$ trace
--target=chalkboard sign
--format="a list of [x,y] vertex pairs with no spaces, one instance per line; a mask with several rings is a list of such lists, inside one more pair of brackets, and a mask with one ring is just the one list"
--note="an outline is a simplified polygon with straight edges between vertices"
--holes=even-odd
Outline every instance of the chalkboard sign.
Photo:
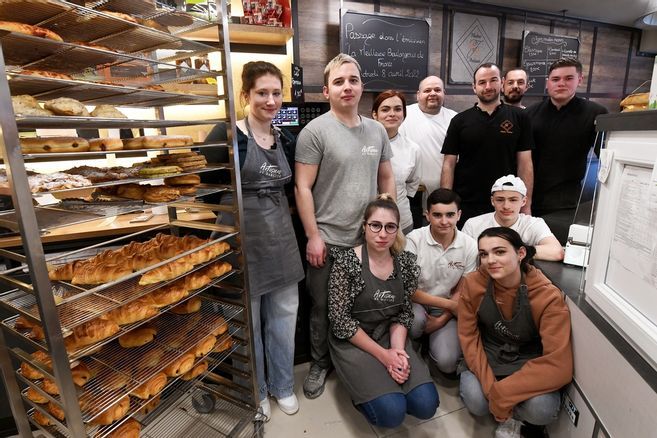
[[341,16],[341,52],[348,54],[355,58],[361,66],[363,83],[366,91],[382,91],[390,88],[402,91],[417,91],[419,82],[427,76],[428,64],[430,25],[426,19],[347,11]]
[[291,68],[291,102],[304,102],[303,79],[303,68],[300,66],[292,63]]
[[545,89],[549,66],[555,61],[563,57],[577,58],[579,50],[579,39],[575,37],[545,34],[541,34],[534,32],[526,32],[523,37],[522,58],[522,67],[528,73],[529,79],[529,88],[528,92],[532,92],[536,94],[543,94]]

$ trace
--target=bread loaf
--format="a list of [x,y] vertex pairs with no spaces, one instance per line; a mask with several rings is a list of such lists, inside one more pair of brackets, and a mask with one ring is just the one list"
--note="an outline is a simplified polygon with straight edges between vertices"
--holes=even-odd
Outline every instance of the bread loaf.
[[186,353],[178,359],[172,363],[163,370],[166,375],[170,377],[177,377],[189,371],[193,367],[195,359],[194,354],[190,353]]
[[162,186],[147,186],[144,192],[143,196],[143,200],[147,202],[152,202],[156,203],[163,202],[169,202],[177,199],[180,197],[180,193],[178,189],[170,187]]
[[49,116],[53,115],[51,111],[41,108],[37,100],[33,97],[29,95],[20,95],[16,96],[12,96],[12,104],[15,115],[32,116]]
[[90,151],[106,151],[123,150],[123,143],[121,139],[117,138],[100,138],[89,140]]
[[128,348],[139,347],[144,345],[154,340],[157,330],[151,327],[139,327],[119,337],[119,344],[124,348]]
[[102,104],[104,105],[99,105],[95,107],[95,108],[91,113],[91,117],[108,118],[120,118],[125,119],[128,117],[120,111],[114,106],[110,105]]
[[122,278],[131,274],[133,269],[125,264],[104,264],[86,263],[76,267],[72,281],[71,279],[72,284],[78,284],[91,285],[108,283]]
[[78,116],[89,117],[90,115],[85,106],[80,102],[74,99],[65,97],[61,97],[44,102],[44,107],[57,115],[70,116]]
[[193,297],[185,302],[174,307],[170,311],[173,313],[182,315],[183,314],[188,314],[193,313],[199,311],[201,307],[202,301],[199,297]]
[[117,192],[117,196],[129,199],[142,200],[146,190],[146,186],[134,183],[129,184],[125,184],[118,186]]
[[0,21],[0,29],[6,31],[19,33],[42,38],[50,39],[56,41],[64,41],[59,35],[52,31],[48,29],[37,26],[22,23],[7,21]]
[[212,281],[210,277],[204,272],[197,271],[188,275],[184,278],[185,282],[185,287],[187,291],[192,291],[204,287]]
[[154,304],[158,307],[164,307],[175,303],[179,301],[187,295],[187,291],[183,286],[176,284],[173,284],[163,287],[148,294],[149,298],[152,299]]
[[86,139],[77,137],[39,137],[35,138],[20,138],[21,151],[26,154],[43,153],[85,152],[89,150],[89,144]]
[[184,374],[181,378],[183,380],[188,381],[193,379],[197,377],[207,371],[208,367],[208,363],[207,361],[203,361],[198,364],[191,370]]
[[137,421],[133,419],[129,419],[123,423],[108,435],[107,438],[139,438],[141,429],[141,424]]
[[92,423],[100,425],[108,425],[124,417],[127,413],[130,407],[130,402],[129,397],[126,396],[103,412],[92,421]]
[[167,376],[164,372],[160,372],[144,383],[131,392],[131,396],[132,395],[138,398],[146,400],[152,396],[158,394],[166,386],[167,382]]
[[106,315],[107,319],[113,320],[115,322],[119,325],[125,325],[140,321],[152,317],[158,313],[157,307],[150,305],[139,299],[138,299],[113,310]]
[[214,335],[209,335],[205,338],[195,346],[192,352],[194,353],[195,357],[202,357],[206,355],[211,352],[216,343],[217,339]]
[[199,175],[195,174],[190,174],[186,175],[183,175],[164,178],[164,183],[169,186],[190,185],[197,185],[201,183],[201,179]]

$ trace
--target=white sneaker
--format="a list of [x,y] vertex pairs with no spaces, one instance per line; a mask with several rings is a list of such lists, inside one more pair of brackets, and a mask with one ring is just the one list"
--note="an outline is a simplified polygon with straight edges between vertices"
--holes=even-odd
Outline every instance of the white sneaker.
[[267,422],[271,419],[271,406],[268,397],[265,397],[260,403],[256,417],[256,421],[260,421]]
[[298,400],[295,394],[276,400],[281,411],[288,415],[292,415],[298,412],[299,406]]
[[495,431],[495,438],[521,438],[521,434],[520,432],[522,424],[523,423],[519,421],[511,418],[506,421],[498,425]]

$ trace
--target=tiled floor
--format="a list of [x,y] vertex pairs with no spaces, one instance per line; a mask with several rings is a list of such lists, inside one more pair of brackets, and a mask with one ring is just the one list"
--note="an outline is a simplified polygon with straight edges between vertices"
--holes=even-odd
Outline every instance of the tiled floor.
[[303,396],[302,383],[309,367],[308,363],[295,366],[295,391],[300,403],[300,411],[291,417],[277,409],[276,402],[272,400],[272,418],[265,426],[265,438],[308,438],[384,437],[397,438],[409,437],[418,438],[439,437],[443,438],[492,437],[496,423],[491,418],[483,420],[476,419],[467,412],[458,396],[458,383],[440,379],[436,381],[440,399],[440,405],[434,417],[429,420],[421,421],[408,416],[402,426],[396,429],[383,429],[370,426],[361,414],[354,409],[348,396],[334,372],[329,376],[324,394],[315,400],[308,400]]

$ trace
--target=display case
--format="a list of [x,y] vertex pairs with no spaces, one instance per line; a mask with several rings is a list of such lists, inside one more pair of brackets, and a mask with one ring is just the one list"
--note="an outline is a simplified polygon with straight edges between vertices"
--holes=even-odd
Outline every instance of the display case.
[[[13,289],[0,295],[0,304],[16,315],[2,321],[0,359],[14,417],[20,436],[32,436],[31,427],[49,436],[93,437],[118,436],[252,436],[260,427],[255,420],[257,404],[246,269],[241,244],[241,192],[236,145],[231,136],[235,130],[225,1],[221,5],[220,23],[209,23],[150,1],[104,0],[82,6],[60,0],[4,0],[0,2],[0,20],[31,25],[0,30],[0,96],[2,137],[0,145],[5,172],[0,181],[0,190],[12,196],[14,211],[0,215],[0,224],[21,233],[21,250],[0,250],[15,265],[0,273],[0,280]],[[51,229],[116,215],[137,212],[154,207],[167,209],[168,222],[77,249],[53,254],[45,252],[41,237]],[[43,129],[155,129],[159,135],[121,141],[123,148],[79,151],[68,142],[64,148],[40,140],[37,150],[26,148],[26,138]],[[51,101],[70,97],[86,106],[110,105],[155,109],[156,119],[92,117],[93,112],[62,116]],[[26,171],[26,165],[64,161],[96,164],[99,159],[107,161],[106,169],[90,169],[54,179]],[[168,129],[226,122],[228,140],[210,143],[166,134]],[[167,106],[178,105],[219,105],[223,116],[204,120],[172,120],[165,116]],[[181,32],[212,27],[218,34],[219,48],[178,37]],[[221,69],[194,68],[178,61],[218,52]],[[24,113],[16,96],[29,96],[47,105]],[[207,163],[203,152],[218,148],[226,150],[224,162]],[[209,194],[234,192],[229,205],[205,202]],[[215,224],[215,214],[229,212],[237,218],[235,225]],[[221,184],[199,182],[198,176],[222,172]],[[194,220],[180,213],[190,209],[208,212],[204,220]],[[123,156],[137,162],[132,168],[111,165]],[[64,199],[81,190],[93,195],[84,200]],[[205,81],[202,94],[186,84]],[[208,94],[206,86],[217,82],[217,93]],[[58,35],[42,38],[44,28]]]
[[654,226],[657,220],[657,114],[654,110],[634,113],[599,116],[597,120],[597,129],[606,135],[605,147],[601,152],[600,160],[599,185],[589,266],[586,276],[585,297],[653,367],[657,370],[657,232]]

